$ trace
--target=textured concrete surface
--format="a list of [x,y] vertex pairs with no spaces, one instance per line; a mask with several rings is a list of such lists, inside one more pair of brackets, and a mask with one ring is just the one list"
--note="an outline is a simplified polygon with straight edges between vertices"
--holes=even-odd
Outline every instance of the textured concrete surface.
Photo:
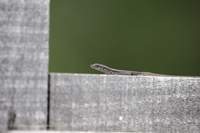
[[[7,133],[131,133],[129,132],[83,132],[79,131],[81,132],[77,131],[79,132],[73,131],[44,131],[46,130],[42,131],[27,131],[19,130],[21,131],[13,130],[15,131],[10,131]],[[136,133],[141,133],[141,132],[133,132]],[[145,133],[143,131],[142,133]],[[147,132],[150,133],[152,132]]]
[[49,0],[0,0],[0,129],[6,129],[10,130],[15,129],[46,129],[46,127],[33,126],[36,125],[42,125],[46,124],[47,106],[47,85],[48,63],[48,54],[49,22]]
[[50,122],[51,126],[50,129],[56,130],[79,131],[126,132],[196,132],[200,131],[200,78],[168,77],[144,77],[138,76],[134,77],[128,76],[106,75],[78,74],[67,74],[51,73],[50,76]]
[[[10,131],[7,133],[132,133],[130,132],[85,132],[77,131],[79,132],[73,131],[26,131],[20,130],[22,131],[13,130],[15,131]],[[140,132],[133,132],[136,133],[142,133]],[[144,133],[146,132],[141,132]],[[150,133],[152,132],[147,132]]]

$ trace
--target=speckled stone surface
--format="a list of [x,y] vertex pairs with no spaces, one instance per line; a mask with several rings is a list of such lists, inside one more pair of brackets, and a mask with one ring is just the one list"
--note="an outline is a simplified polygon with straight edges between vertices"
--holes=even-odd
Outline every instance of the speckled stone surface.
[[145,77],[139,76],[134,77],[128,76],[106,75],[78,74],[68,74],[50,73],[50,84],[51,82],[50,91],[50,124],[53,126],[49,128],[55,130],[79,131],[120,132],[192,132],[196,132],[200,131],[200,78],[167,77],[153,77],[149,76]]

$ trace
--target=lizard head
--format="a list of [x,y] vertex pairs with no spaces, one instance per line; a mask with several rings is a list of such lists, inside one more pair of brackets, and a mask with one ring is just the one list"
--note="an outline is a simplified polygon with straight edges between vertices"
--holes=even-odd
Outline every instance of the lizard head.
[[92,68],[98,70],[105,73],[106,69],[104,69],[108,67],[107,66],[100,64],[96,63],[89,66]]

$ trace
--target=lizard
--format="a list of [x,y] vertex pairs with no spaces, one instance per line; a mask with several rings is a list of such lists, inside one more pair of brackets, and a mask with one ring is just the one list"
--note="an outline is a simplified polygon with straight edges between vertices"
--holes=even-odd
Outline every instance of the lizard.
[[[90,67],[97,70],[109,75],[122,75],[137,76],[154,76],[169,77],[189,77],[187,76],[183,76],[169,75],[159,74],[148,72],[142,72],[134,71],[120,70],[111,68],[107,66],[100,64],[96,63],[91,65],[90,66]],[[195,75],[194,77],[196,77]]]

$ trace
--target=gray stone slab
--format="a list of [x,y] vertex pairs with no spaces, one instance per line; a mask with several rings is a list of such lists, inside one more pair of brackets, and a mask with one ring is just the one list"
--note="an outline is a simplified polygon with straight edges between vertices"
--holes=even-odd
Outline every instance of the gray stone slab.
[[3,130],[9,129],[8,130],[16,129],[14,130],[24,129],[31,130],[46,129],[47,115],[47,85],[48,63],[48,54],[49,22],[49,0],[30,0],[26,1],[22,0],[0,0],[0,129]]
[[52,125],[49,129],[56,130],[78,131],[113,132],[196,132],[200,131],[200,78],[169,77],[144,77],[138,76],[134,77],[130,76],[110,75],[75,74],[68,74],[50,73],[50,124]]

